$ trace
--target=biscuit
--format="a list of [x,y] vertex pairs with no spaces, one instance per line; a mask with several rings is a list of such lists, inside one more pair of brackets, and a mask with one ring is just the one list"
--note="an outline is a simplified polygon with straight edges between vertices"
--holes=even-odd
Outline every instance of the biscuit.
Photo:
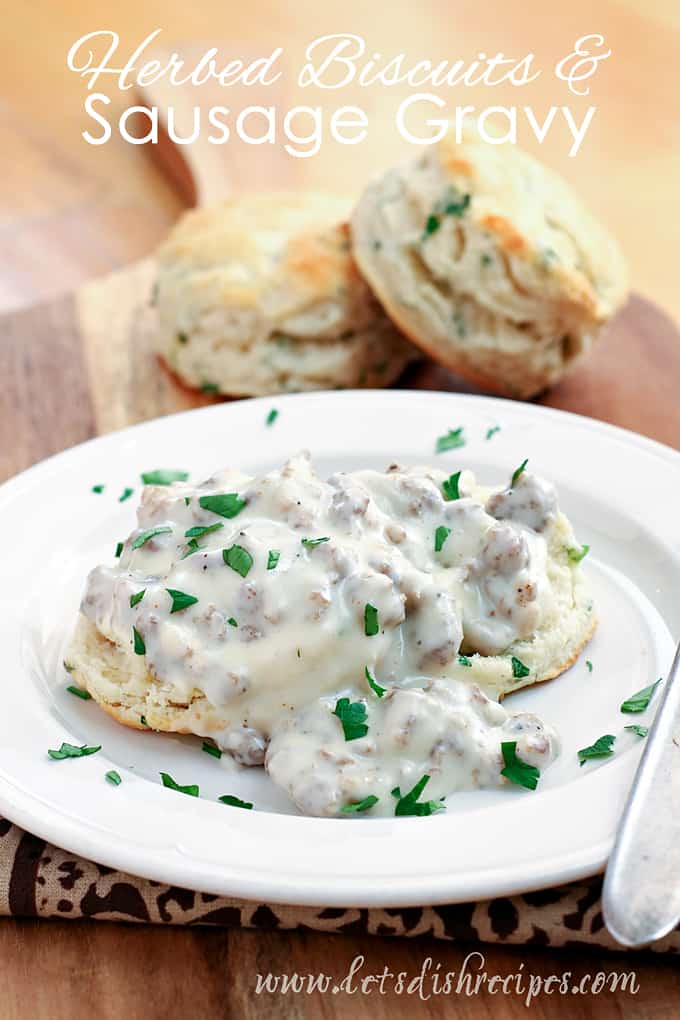
[[218,205],[186,213],[158,251],[154,301],[158,311],[157,350],[171,368],[188,386],[234,396],[264,395],[278,392],[384,386],[394,381],[417,352],[398,332],[360,276],[349,251],[348,231],[344,222],[352,206],[347,200],[326,194],[246,194]]
[[584,207],[570,187],[556,174],[514,145],[486,143],[470,132],[458,145],[452,133],[410,162],[389,170],[366,187],[351,217],[352,250],[360,270],[396,325],[436,360],[485,389],[506,396],[528,398],[554,383],[592,346],[605,323],[625,301],[627,288],[625,263],[617,244]]

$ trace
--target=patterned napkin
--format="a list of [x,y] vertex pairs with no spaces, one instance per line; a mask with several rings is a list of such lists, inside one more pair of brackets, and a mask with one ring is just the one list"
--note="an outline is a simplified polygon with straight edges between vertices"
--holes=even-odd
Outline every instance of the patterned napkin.
[[[419,907],[372,909],[285,906],[247,901],[196,892],[125,874],[68,853],[0,818],[0,914],[21,917],[76,919],[83,918],[176,925],[193,924],[287,930],[313,930],[330,933],[393,935],[409,937],[428,935],[441,939],[557,947],[587,944],[607,949],[620,949],[604,928],[600,905],[601,877],[523,895],[475,903]],[[680,927],[650,948],[659,953],[680,952]]]

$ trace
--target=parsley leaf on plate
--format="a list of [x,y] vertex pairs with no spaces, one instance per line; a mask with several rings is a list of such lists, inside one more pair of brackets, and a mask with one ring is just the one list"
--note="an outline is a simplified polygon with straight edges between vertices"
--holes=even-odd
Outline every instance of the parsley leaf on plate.
[[105,488],[106,487],[102,484],[97,484],[93,486],[92,487],[91,491],[96,494],[102,494]]
[[495,426],[491,427],[487,430],[485,437],[487,441],[491,439],[494,435],[500,431],[500,425]]
[[436,441],[435,453],[440,453],[465,446],[466,441],[464,437],[464,427],[459,427],[455,429],[451,429],[445,434],[439,437]]
[[636,724],[625,725],[624,730],[632,732],[642,738],[646,737],[648,733],[648,727]]
[[203,741],[202,746],[202,751],[218,759],[222,758],[222,753],[220,749],[216,746],[206,741]]
[[314,539],[304,538],[301,539],[301,544],[308,548],[313,548],[330,540],[330,537],[322,537]]
[[115,770],[110,770],[105,773],[105,777],[108,782],[115,786],[119,786],[122,781],[120,774]]
[[333,714],[338,717],[342,725],[346,742],[366,736],[368,729],[366,723],[367,713],[366,706],[362,701],[352,702],[347,696],[337,700]]
[[146,485],[169,485],[176,481],[186,481],[189,476],[188,472],[180,470],[168,469],[158,469],[141,473],[142,482]]
[[464,655],[459,654],[458,658],[458,662],[460,666],[467,667],[472,667],[472,662],[470,658]]
[[224,795],[219,797],[218,796],[218,801],[226,805],[246,809],[253,809],[253,803],[245,801],[233,795]]
[[119,503],[123,503],[134,494],[134,489],[130,487],[125,487],[118,500]]
[[266,419],[265,424],[270,427],[276,420],[279,414],[278,409],[272,408],[269,412]]
[[599,738],[591,745],[578,751],[577,753],[579,762],[581,766],[589,759],[609,757],[614,753],[613,746],[617,737],[610,734],[606,734]]
[[92,696],[88,691],[82,688],[78,687],[74,685],[70,685],[65,689],[70,693],[84,700],[90,700]]
[[395,816],[428,816],[444,808],[442,801],[429,801],[419,802],[419,798],[430,779],[430,774],[425,774],[406,795],[402,795],[399,787],[394,788],[390,793],[398,800],[395,809]]
[[129,601],[130,608],[134,608],[143,598],[145,594],[146,589],[143,589],[138,592],[131,595]]
[[501,771],[501,775],[507,778],[510,782],[530,790],[536,790],[540,776],[540,769],[523,761],[516,755],[517,741],[509,741],[500,743],[504,763],[504,767]]
[[588,553],[590,549],[590,545],[584,544],[579,548],[573,547],[567,549],[567,554],[570,561],[574,563],[578,563],[582,561]]
[[238,545],[233,545],[227,549],[223,549],[222,552],[224,562],[245,579],[253,564],[253,559],[250,553],[245,549]]
[[78,758],[91,755],[101,750],[101,745],[93,746],[81,745],[83,746],[76,746],[62,741],[61,747],[57,750],[49,749],[48,752],[49,757],[55,760],[61,760],[69,758]]
[[619,708],[622,713],[635,714],[645,711],[649,705],[658,686],[662,682],[661,678],[653,684],[637,692],[624,701]]
[[280,557],[280,550],[269,550],[268,555],[267,566],[267,570],[275,569],[279,561]]
[[163,786],[165,787],[190,796],[197,797],[199,796],[199,785],[193,784],[183,786],[176,783],[169,774],[162,772],[160,774]]

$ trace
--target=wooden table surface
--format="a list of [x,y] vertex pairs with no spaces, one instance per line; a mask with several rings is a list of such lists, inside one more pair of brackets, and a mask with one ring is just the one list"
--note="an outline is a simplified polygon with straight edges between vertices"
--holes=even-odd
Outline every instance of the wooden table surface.
[[[229,48],[257,54],[283,44],[289,64],[298,63],[307,41],[328,32],[349,31],[365,35],[370,46],[389,53],[405,50],[414,56],[474,55],[480,49],[523,54],[531,49],[545,65],[568,51],[578,35],[602,31],[615,54],[592,87],[598,116],[578,158],[565,160],[562,140],[533,149],[565,172],[616,233],[629,257],[635,288],[680,319],[680,290],[678,286],[680,143],[677,131],[680,10],[675,0],[572,0],[559,15],[541,0],[525,0],[520,10],[499,0],[376,4],[350,0],[232,3],[213,0],[185,5],[121,0],[116,4],[40,1],[15,5],[5,17],[0,72],[0,181],[0,311],[17,309],[74,288],[87,279],[133,262],[151,250],[183,208],[182,197],[143,149],[115,141],[97,149],[82,143],[84,85],[65,66],[65,52],[77,37],[96,28],[114,28],[130,49],[155,27],[162,27],[168,40],[230,40]],[[428,954],[446,970],[458,969],[469,948],[426,940],[414,942],[364,937],[131,927],[108,923],[4,921],[0,921],[1,1018],[44,1020],[131,1017],[353,1017],[451,1016],[475,1020],[520,1017],[528,1012],[519,997],[489,995],[424,1002],[398,995],[255,997],[253,980],[257,971],[345,974],[354,956],[364,954],[369,972],[404,971],[415,977]],[[531,1008],[537,1017],[662,1018],[676,1016],[680,985],[677,964],[648,957],[599,957],[588,952],[482,947],[488,973],[509,974],[519,968],[543,975],[571,970],[573,974],[636,967],[641,988],[636,997],[622,991],[574,999],[543,995]],[[328,144],[315,159],[288,162],[285,177],[300,186],[355,187],[367,173],[404,152],[404,145],[378,120],[360,156]],[[46,453],[60,437],[43,437],[37,414],[35,433],[11,444],[0,435],[4,467],[17,470]],[[547,84],[541,90],[456,98],[456,102],[532,103],[538,108],[569,101],[561,88]],[[376,111],[385,100],[381,92],[354,93],[342,98]],[[254,172],[258,182],[268,183],[269,163],[262,155]],[[110,92],[119,109],[131,102]],[[397,89],[390,100],[393,107],[404,94]],[[341,105],[331,93],[325,105]]]

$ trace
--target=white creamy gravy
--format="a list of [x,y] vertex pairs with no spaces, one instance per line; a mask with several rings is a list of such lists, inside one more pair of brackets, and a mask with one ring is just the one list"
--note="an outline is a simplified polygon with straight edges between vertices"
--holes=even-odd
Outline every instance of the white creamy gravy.
[[[144,641],[146,665],[170,701],[183,704],[203,694],[228,721],[222,732],[209,734],[226,750],[239,750],[246,734],[251,752],[239,756],[250,764],[261,763],[268,738],[278,749],[285,738],[287,761],[302,730],[297,716],[327,721],[323,697],[348,692],[366,698],[365,666],[383,687],[420,688],[435,679],[466,681],[458,653],[502,654],[514,640],[531,636],[550,592],[546,577],[546,543],[543,534],[556,512],[554,489],[525,471],[512,488],[493,494],[477,486],[471,473],[464,470],[459,481],[460,498],[447,501],[442,494],[445,471],[421,468],[339,473],[322,482],[304,454],[260,479],[228,470],[197,486],[182,483],[144,489],[136,529],[128,538],[116,566],[98,566],[89,577],[81,609],[105,637],[133,651],[133,626]],[[451,718],[440,683],[428,693],[409,691],[420,707],[434,697],[434,705],[419,712],[423,746],[442,740],[441,719],[449,718],[451,732],[470,733],[471,716],[457,692],[458,708]],[[493,769],[487,739],[471,741],[464,770],[467,780],[445,768],[442,794],[486,776],[480,786],[498,780],[498,733],[494,733]],[[200,506],[201,496],[236,493],[246,505],[231,519]],[[245,577],[224,562],[223,551],[238,546],[253,559]],[[396,754],[389,738],[379,738],[376,754],[387,777]],[[475,732],[505,725],[480,712],[471,694]],[[197,598],[198,602],[173,613],[170,588]],[[402,704],[405,691],[370,709],[377,719]],[[222,526],[195,539],[200,548],[189,555],[189,528]],[[377,609],[378,634],[365,634],[366,605]],[[310,751],[309,732],[299,741],[301,770]],[[437,527],[451,529],[439,552],[434,550]],[[168,529],[133,548],[144,532],[155,527]],[[311,810],[312,798],[294,795],[304,810]],[[319,721],[317,745],[324,746],[326,728]],[[144,588],[144,597],[132,608],[129,599]],[[270,770],[276,780],[275,756],[270,750]],[[332,715],[333,734],[337,738],[339,721]],[[270,553],[280,554],[272,570]],[[328,539],[313,546],[302,540]]]

